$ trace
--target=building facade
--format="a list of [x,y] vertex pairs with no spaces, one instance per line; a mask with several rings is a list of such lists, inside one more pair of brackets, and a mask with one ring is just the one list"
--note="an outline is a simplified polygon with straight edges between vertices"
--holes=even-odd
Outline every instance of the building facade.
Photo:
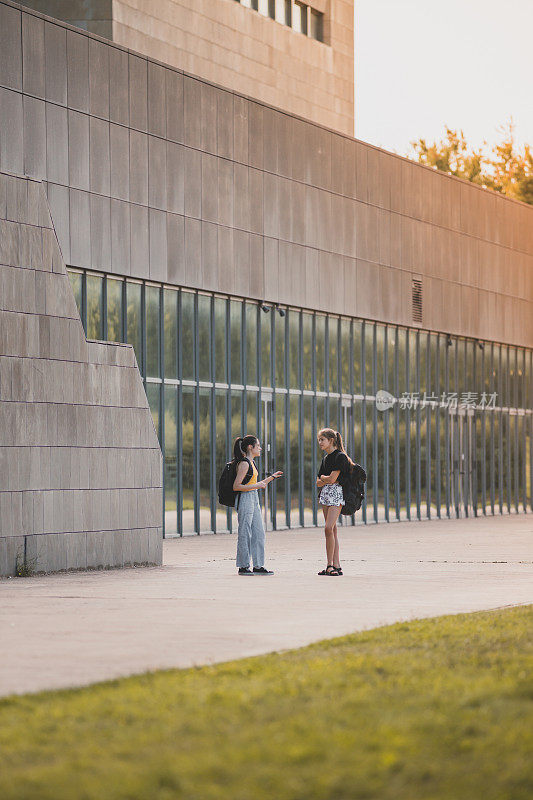
[[42,180],[87,338],[130,342],[135,350],[164,455],[165,535],[233,530],[233,517],[216,503],[217,478],[237,434],[256,431],[266,447],[261,470],[283,469],[286,477],[271,488],[265,509],[268,523],[278,528],[317,524],[315,432],[327,423],[343,431],[349,453],[368,470],[367,498],[358,522],[531,511],[533,291],[533,209],[411,162],[208,82],[3,0],[0,4],[0,169]]
[[114,0],[28,0],[27,6],[65,21],[191,74],[289,112],[350,135],[354,133],[354,0],[246,0]]

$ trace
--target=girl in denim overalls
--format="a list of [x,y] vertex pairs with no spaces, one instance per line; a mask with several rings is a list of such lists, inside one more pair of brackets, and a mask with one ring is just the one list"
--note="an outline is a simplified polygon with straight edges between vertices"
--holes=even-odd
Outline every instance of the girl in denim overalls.
[[[265,488],[272,481],[284,473],[279,471],[261,481],[257,480],[258,472],[253,459],[259,457],[262,450],[259,440],[253,435],[236,438],[234,445],[234,458],[237,464],[237,470],[233,488],[238,493],[236,501],[238,520],[237,567],[239,575],[270,575],[275,574],[264,567],[264,553],[265,533],[258,495],[258,489]],[[249,567],[253,561],[253,572]],[[248,477],[251,466],[252,476]]]

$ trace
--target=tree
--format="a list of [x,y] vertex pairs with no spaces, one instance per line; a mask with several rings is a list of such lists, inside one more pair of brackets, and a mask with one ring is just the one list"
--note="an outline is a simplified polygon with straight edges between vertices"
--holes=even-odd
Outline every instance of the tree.
[[478,184],[482,184],[482,169],[483,155],[482,151],[470,153],[463,131],[453,130],[445,126],[446,136],[439,142],[433,142],[429,146],[424,138],[410,143],[419,162],[433,168]]
[[411,142],[412,154],[418,162],[439,170],[533,205],[533,153],[529,144],[520,149],[516,144],[514,123],[511,118],[508,123],[498,129],[500,139],[487,154],[486,150],[487,142],[478,150],[470,148],[462,130],[458,131],[445,127],[445,136],[439,141],[428,145],[424,138]]
[[494,190],[523,201],[533,204],[533,156],[529,145],[525,145],[522,151],[517,148],[515,138],[515,126],[512,119],[506,125],[499,128],[501,141],[492,148],[493,158],[488,161],[490,169],[486,179],[486,185]]

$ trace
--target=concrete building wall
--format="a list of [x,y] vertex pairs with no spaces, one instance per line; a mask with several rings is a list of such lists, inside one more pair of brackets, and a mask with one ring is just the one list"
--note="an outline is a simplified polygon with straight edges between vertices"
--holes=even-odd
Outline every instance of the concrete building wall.
[[311,0],[306,4],[324,14],[324,42],[317,41],[232,0],[79,0],[28,0],[26,5],[112,40],[119,44],[184,71],[284,110],[350,135],[354,133],[354,0]]
[[[377,320],[526,346],[533,342],[533,208],[447,176],[188,75],[2,0],[0,7],[0,168],[43,178],[66,264]],[[412,302],[412,278],[422,282],[422,319],[415,321]]]
[[132,347],[86,340],[40,182],[0,172],[0,575],[14,575],[18,561],[38,571],[162,563],[162,492],[161,453]]

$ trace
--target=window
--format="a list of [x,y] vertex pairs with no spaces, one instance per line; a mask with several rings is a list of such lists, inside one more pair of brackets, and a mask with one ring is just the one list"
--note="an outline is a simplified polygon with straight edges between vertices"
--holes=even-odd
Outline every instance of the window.
[[246,328],[245,332],[246,352],[246,383],[249,385],[258,385],[258,364],[257,360],[258,344],[258,305],[247,302],[245,312],[245,324]]
[[160,343],[160,291],[159,287],[151,286],[146,286],[145,293],[146,323],[146,375],[152,377],[160,377],[160,361],[159,357]]
[[166,378],[174,379],[178,379],[178,361],[177,357],[178,349],[177,333],[178,311],[178,291],[171,289],[164,289],[164,316],[163,320],[164,328],[164,373]]
[[123,341],[122,321],[123,319],[122,298],[123,294],[123,281],[107,277],[107,330],[106,337],[108,341],[112,341],[119,342]]
[[183,379],[192,380],[196,379],[195,360],[195,337],[194,333],[195,329],[195,294],[183,291],[181,294],[181,331],[179,331],[181,350],[181,367]]
[[324,42],[324,14],[314,9],[302,2],[294,2],[290,0],[236,0],[240,4],[257,12],[263,16],[270,18],[281,24],[292,28],[296,31],[319,41]]
[[136,357],[139,368],[143,373],[144,367],[142,357],[142,337],[141,316],[142,294],[142,284],[128,281],[126,286],[127,308],[126,312],[127,316],[127,342],[134,347]]
[[176,386],[166,385],[164,389],[164,449],[165,509],[165,534],[174,534],[178,533],[177,518],[177,456],[178,390]]
[[80,318],[83,318],[82,306],[83,304],[82,300],[83,294],[83,274],[79,272],[73,271],[69,271],[69,278],[71,286],[76,302],[80,316]]
[[220,383],[225,383],[227,380],[227,339],[226,335],[227,321],[227,302],[225,298],[216,297],[214,303],[214,323],[215,329],[214,333],[215,363],[215,380]]
[[292,22],[292,26],[294,30],[303,34],[307,35],[307,6],[303,4],[296,2],[294,5]]
[[198,315],[197,319],[198,333],[198,345],[199,377],[199,381],[211,381],[211,297],[204,295],[198,295]]
[[323,14],[311,8],[310,23],[310,36],[315,39],[319,41],[323,41]]
[[87,293],[87,337],[90,339],[99,340],[103,340],[103,278],[99,276],[88,274],[86,279]]
[[274,0],[259,0],[257,11],[264,16],[274,19],[275,15],[275,4]]
[[275,0],[275,17],[276,21],[287,26],[291,26],[291,0]]

